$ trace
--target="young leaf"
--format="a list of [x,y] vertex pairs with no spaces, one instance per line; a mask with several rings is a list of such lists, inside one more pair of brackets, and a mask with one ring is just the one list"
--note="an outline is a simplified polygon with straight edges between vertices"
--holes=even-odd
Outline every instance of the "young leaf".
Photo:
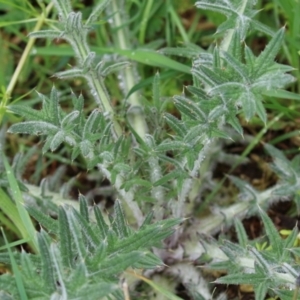
[[175,133],[181,137],[184,137],[187,131],[185,126],[183,122],[179,121],[177,118],[170,114],[166,113],[165,113],[164,117],[166,120],[168,124],[175,132]]
[[23,122],[15,124],[14,124],[9,128],[8,132],[13,133],[33,134],[39,135],[43,135],[54,134],[58,129],[56,126],[47,122],[37,121],[26,121],[28,122]]
[[156,73],[153,79],[153,97],[154,107],[156,107],[156,109],[159,113],[161,107],[160,90],[160,77],[159,73]]
[[225,284],[236,284],[234,285],[241,284],[245,284],[258,285],[265,280],[265,275],[261,274],[249,273],[251,274],[245,273],[237,273],[235,274],[230,274],[219,278],[215,281],[216,283]]
[[101,237],[103,239],[105,239],[108,235],[108,233],[109,227],[105,221],[101,212],[98,206],[94,206],[94,212],[97,223],[98,226],[100,231]]
[[259,56],[256,60],[254,66],[254,75],[257,79],[259,77],[264,73],[265,73],[268,67],[273,63],[276,56],[279,51],[283,41],[284,37],[284,32],[285,32],[284,28],[281,28],[272,38],[271,40],[265,48],[264,50]]
[[45,284],[44,285],[44,289],[49,293],[53,293],[56,289],[56,278],[54,269],[49,249],[50,244],[49,239],[45,231],[42,230],[37,236],[38,238],[38,242],[41,258],[42,268],[41,272],[41,276]]
[[54,151],[64,142],[65,138],[65,132],[61,130],[57,132],[53,137],[50,144],[50,150],[53,152]]
[[104,78],[105,77],[112,73],[116,73],[119,72],[124,69],[130,67],[131,63],[127,61],[122,61],[111,65],[107,67],[102,71],[101,70],[101,74]]
[[239,243],[245,250],[248,244],[248,239],[247,234],[243,225],[239,219],[237,218],[235,218],[235,228],[237,235]]
[[32,206],[26,206],[26,208],[30,215],[42,226],[49,232],[52,234],[53,234],[57,235],[59,231],[58,230],[58,226],[57,221],[47,215],[46,215],[38,209]]
[[129,234],[127,226],[125,219],[125,215],[122,208],[121,204],[119,200],[117,200],[115,201],[114,210],[114,221],[116,224],[118,234],[121,239],[129,236]]
[[79,195],[79,201],[80,213],[83,218],[88,222],[89,222],[89,218],[88,205],[87,201],[84,195],[80,194]]
[[283,242],[277,230],[272,221],[265,212],[261,209],[260,210],[260,215],[264,224],[265,230],[273,250],[274,251],[276,255],[276,259],[279,261],[281,260],[281,256],[283,252]]
[[65,209],[61,206],[59,209],[58,218],[59,233],[60,247],[61,256],[63,265],[68,268],[72,267],[74,262],[73,260],[74,260],[72,248],[72,241],[69,223]]
[[243,111],[245,115],[246,120],[248,121],[255,115],[256,109],[256,101],[255,97],[252,92],[248,90],[247,92],[242,93],[240,97],[242,101],[242,105]]
[[203,121],[207,118],[206,117],[204,113],[200,108],[200,107],[196,105],[196,104],[189,99],[183,96],[174,96],[174,102],[176,106],[180,111],[182,113],[188,116],[192,119],[195,120],[199,120]]

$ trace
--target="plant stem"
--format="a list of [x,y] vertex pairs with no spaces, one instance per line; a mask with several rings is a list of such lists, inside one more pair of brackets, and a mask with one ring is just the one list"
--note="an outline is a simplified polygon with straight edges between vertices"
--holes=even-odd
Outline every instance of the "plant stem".
[[[130,49],[131,47],[129,36],[128,28],[124,26],[124,19],[126,16],[124,10],[121,13],[122,1],[118,0],[111,0],[111,9],[110,14],[112,14],[112,21],[111,25],[114,29],[115,34],[113,35],[114,45],[121,49]],[[130,105],[129,114],[129,120],[131,125],[141,138],[144,139],[146,134],[148,130],[143,113],[143,108],[139,100],[140,94],[139,92],[132,93],[127,100]],[[138,75],[135,63],[132,63],[131,68],[127,68],[122,71],[119,76],[121,80],[122,88],[124,95],[127,95],[130,90],[136,83]]]

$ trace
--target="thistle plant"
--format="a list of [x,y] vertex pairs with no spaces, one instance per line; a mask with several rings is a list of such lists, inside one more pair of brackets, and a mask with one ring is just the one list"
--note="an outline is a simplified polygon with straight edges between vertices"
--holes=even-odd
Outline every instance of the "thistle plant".
[[[222,40],[205,51],[189,44],[184,47],[161,49],[161,53],[193,57],[190,73],[193,83],[185,87],[183,93],[166,99],[161,96],[159,73],[154,76],[152,99],[140,101],[141,92],[128,96],[129,110],[122,111],[125,105],[113,106],[104,80],[111,72],[118,72],[126,82],[125,94],[134,86],[135,69],[128,69],[128,63],[122,59],[112,64],[92,51],[87,42],[88,34],[104,9],[117,29],[114,33],[113,40],[121,50],[130,47],[124,38],[128,29],[122,22],[124,16],[118,8],[118,0],[102,0],[92,11],[87,20],[83,21],[81,12],[73,12],[69,0],[54,0],[59,17],[59,23],[55,29],[32,32],[31,37],[65,40],[72,46],[76,60],[76,66],[53,75],[61,79],[84,78],[88,84],[91,96],[97,107],[88,114],[84,111],[84,95],[71,94],[73,109],[67,112],[61,107],[59,91],[53,86],[49,96],[38,93],[42,106],[39,110],[20,104],[7,106],[10,111],[25,118],[24,122],[13,124],[9,129],[10,133],[41,135],[44,139],[43,153],[56,151],[62,144],[69,148],[71,160],[75,161],[80,157],[84,159],[87,170],[96,170],[109,181],[116,193],[115,214],[106,222],[97,206],[93,206],[94,216],[89,212],[84,196],[80,196],[80,211],[69,207],[53,208],[52,214],[58,217],[58,221],[39,211],[35,206],[28,206],[28,212],[45,228],[36,235],[40,251],[35,257],[25,253],[14,254],[16,262],[24,270],[30,270],[31,281],[27,281],[28,273],[19,275],[31,297],[56,297],[81,299],[87,291],[98,291],[97,282],[102,285],[103,296],[122,297],[118,285],[118,276],[129,267],[142,269],[153,268],[165,261],[175,262],[164,272],[175,277],[195,299],[212,299],[210,287],[199,269],[191,263],[206,253],[210,259],[209,268],[226,270],[229,274],[216,281],[223,284],[253,283],[256,299],[262,299],[269,293],[289,300],[298,274],[295,257],[297,250],[293,247],[297,234],[296,228],[287,240],[283,241],[263,209],[282,198],[294,198],[299,210],[299,156],[291,162],[277,149],[269,145],[264,146],[274,159],[273,169],[280,179],[276,185],[264,191],[257,191],[249,184],[234,176],[228,177],[240,190],[241,201],[225,208],[219,209],[216,202],[212,215],[200,219],[192,213],[201,202],[203,193],[213,184],[211,174],[220,153],[226,156],[222,148],[225,142],[231,143],[234,138],[243,138],[243,131],[239,118],[249,121],[256,115],[266,127],[268,120],[264,103],[264,95],[282,89],[295,80],[289,73],[294,68],[275,62],[283,41],[285,28],[274,31],[253,18],[258,13],[253,8],[255,1],[231,1],[219,0],[195,2],[198,8],[224,13],[228,19],[217,29],[219,34],[224,33]],[[261,216],[271,248],[269,251],[259,251],[248,239],[239,219],[252,214]],[[244,43],[250,30],[258,30],[270,36],[270,40],[263,51],[257,55]],[[230,225],[234,224],[238,235],[239,246],[228,241],[214,241],[206,236],[217,232],[223,224]],[[38,277],[37,268],[41,269],[43,280],[39,289],[51,282],[42,296],[34,286]],[[173,232],[172,228],[188,215],[194,217],[190,223]],[[37,198],[42,196],[32,187],[27,185],[29,194]],[[173,105],[181,117],[177,117],[168,110],[168,104]],[[11,275],[4,275],[2,287],[11,279]],[[0,259],[8,264],[9,259],[6,253]],[[17,295],[18,286],[14,286],[11,296]],[[135,233],[126,220],[139,229]],[[167,237],[162,248],[158,243]],[[152,214],[155,224],[149,224]]]
[[[163,239],[172,233],[172,227],[177,224],[179,220],[170,220],[150,225],[151,215],[146,218],[139,231],[135,232],[127,225],[119,200],[115,202],[114,215],[110,217],[110,223],[106,222],[98,206],[93,207],[93,216],[89,213],[86,199],[81,194],[79,198],[80,210],[78,211],[70,206],[60,207],[57,213],[58,219],[54,220],[33,207],[27,207],[30,214],[40,223],[43,228],[37,235],[39,254],[31,255],[24,251],[14,253],[14,259],[21,267],[19,279],[25,287],[27,299],[86,299],[87,294],[90,299],[97,299],[112,295],[118,299],[122,299],[122,292],[118,284],[118,275],[129,267],[136,268],[154,268],[162,263],[160,259],[147,250],[152,246],[157,245]],[[16,299],[20,296],[18,286],[10,273],[2,276],[0,281],[2,296],[8,299]],[[1,254],[1,262],[9,263],[10,259],[8,254]],[[54,234],[56,242],[52,242]],[[97,222],[91,222],[92,217]]]

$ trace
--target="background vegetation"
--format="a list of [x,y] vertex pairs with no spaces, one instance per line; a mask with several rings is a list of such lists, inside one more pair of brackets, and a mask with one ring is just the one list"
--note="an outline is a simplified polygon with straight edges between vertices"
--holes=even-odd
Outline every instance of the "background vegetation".
[[[28,34],[43,29],[58,29],[58,14],[49,1],[0,0],[1,43],[0,48],[0,81],[1,91],[0,114],[0,149],[1,153],[0,194],[0,213],[3,274],[12,270],[16,277],[18,265],[37,268],[35,260],[28,262],[6,250],[35,253],[38,249],[48,249],[49,257],[42,257],[42,263],[49,263],[57,253],[67,254],[51,245],[51,239],[62,234],[58,227],[64,228],[64,220],[81,223],[88,233],[82,237],[79,233],[82,228],[70,227],[71,244],[76,244],[83,256],[93,249],[93,243],[76,243],[76,236],[89,240],[94,225],[89,225],[96,217],[87,217],[87,204],[97,204],[104,213],[108,226],[116,233],[99,230],[98,235],[108,240],[109,249],[105,255],[98,249],[90,264],[100,256],[114,257],[127,238],[132,242],[149,231],[154,243],[142,243],[124,251],[122,261],[128,254],[128,261],[140,255],[140,265],[125,264],[118,268],[107,271],[107,277],[94,277],[104,281],[102,288],[116,298],[149,299],[245,299],[253,297],[257,299],[297,299],[294,282],[299,273],[298,260],[299,253],[296,227],[300,205],[298,181],[299,168],[298,149],[300,144],[299,133],[300,76],[299,72],[300,26],[300,3],[295,0],[256,1],[255,9],[260,11],[254,19],[264,25],[263,30],[258,32],[253,24],[244,41],[257,57],[281,27],[286,26],[282,45],[275,58],[275,62],[293,67],[284,69],[296,78],[285,90],[271,89],[263,94],[263,102],[267,116],[248,114],[240,108],[238,118],[244,134],[230,133],[233,140],[222,140],[201,166],[197,194],[193,203],[186,202],[181,210],[187,214],[168,213],[172,210],[166,203],[154,203],[147,178],[127,180],[128,191],[134,183],[140,187],[139,192],[134,199],[146,216],[154,206],[154,224],[139,222],[137,208],[124,207],[126,215],[118,205],[118,172],[127,172],[121,161],[108,180],[97,168],[93,160],[88,161],[84,155],[74,155],[74,148],[66,144],[49,144],[47,149],[37,136],[19,135],[6,133],[9,127],[22,121],[16,105],[20,104],[36,110],[47,109],[43,95],[51,95],[50,101],[54,99],[56,90],[62,112],[71,113],[74,105],[84,99],[83,113],[89,117],[97,106],[84,79],[78,76],[73,80],[61,73],[77,64],[72,49],[63,39],[29,39]],[[136,108],[142,106],[147,117],[153,122],[148,125],[160,143],[166,135],[172,136],[174,129],[169,123],[163,128],[157,116],[161,112],[180,118],[183,109],[171,99],[174,95],[191,94],[195,75],[191,73],[193,59],[221,42],[224,32],[215,30],[227,19],[223,14],[195,7],[196,1],[172,1],[134,0],[118,1],[114,0],[92,25],[94,30],[88,33],[88,42],[94,52],[109,66],[117,61],[116,72],[107,71],[105,85],[117,114],[117,122],[125,126],[124,135],[128,136],[132,129],[127,123],[127,116],[135,124]],[[156,222],[167,217],[189,217],[176,232],[181,239],[170,238],[160,250],[154,250],[156,257],[149,250],[172,233],[171,229],[183,220],[173,219],[161,224]],[[240,269],[242,262],[233,262],[233,257],[251,257],[256,261],[254,277],[247,277]],[[82,12],[83,20],[87,20],[97,3],[86,1],[72,1],[73,10]],[[156,191],[180,174],[170,172],[171,176],[150,181]],[[175,154],[171,151],[166,156],[163,167],[164,172],[172,171]],[[163,263],[171,267],[143,273],[137,270]],[[197,255],[192,250],[199,241],[210,255]],[[64,203],[79,209],[81,215],[56,207]],[[78,283],[66,275],[67,289],[73,290]],[[127,13],[119,18],[113,13],[115,4]],[[38,300],[54,297],[50,288],[44,295],[34,295]],[[281,289],[282,279],[278,274],[288,273],[288,285]],[[83,281],[81,295],[74,293],[70,299],[84,297],[87,288]],[[122,285],[113,277],[127,269]],[[250,205],[254,194],[262,210],[256,210]],[[40,233],[39,240],[33,237],[40,224],[47,230]],[[55,226],[51,218],[39,215],[40,211],[60,220]],[[175,196],[171,187],[164,196],[168,201]],[[21,300],[26,292],[15,281]],[[42,289],[48,284],[52,275],[46,273]],[[135,128],[138,135],[143,136],[142,124]],[[31,215],[37,222],[32,222],[24,207],[24,201]],[[210,263],[209,268],[199,274],[199,268]],[[157,98],[159,103],[155,112],[151,105]],[[114,217],[121,221],[121,226],[114,227]],[[108,268],[112,262],[100,264],[99,268]],[[242,215],[243,223],[232,220]],[[71,267],[84,277],[76,265]],[[109,222],[106,215],[115,211]],[[207,234],[213,234],[216,240],[211,241]],[[277,185],[288,178],[286,186]],[[68,253],[75,261],[78,257],[73,253]],[[161,235],[156,231],[159,226],[163,227]],[[127,266],[133,267],[137,272],[128,271]],[[282,270],[274,264],[280,260]],[[100,297],[95,284],[95,297]],[[239,133],[239,126],[231,126]],[[140,228],[140,235],[132,232]],[[126,66],[126,61],[131,61],[131,67]],[[87,266],[88,272],[97,272]],[[297,180],[293,184],[291,173]],[[80,198],[81,206],[74,200]],[[220,213],[211,216],[211,211]],[[279,279],[271,280],[277,274]],[[0,285],[7,284],[9,278]],[[269,163],[274,160],[273,168]]]

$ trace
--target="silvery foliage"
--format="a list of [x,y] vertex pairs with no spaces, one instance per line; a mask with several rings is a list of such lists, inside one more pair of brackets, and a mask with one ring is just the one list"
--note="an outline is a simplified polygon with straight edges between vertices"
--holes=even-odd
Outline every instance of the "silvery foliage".
[[[101,299],[109,295],[117,299],[123,299],[118,276],[129,267],[140,269],[149,269],[154,268],[162,264],[161,260],[149,251],[150,247],[160,245],[161,241],[173,232],[172,228],[181,221],[177,220],[161,221],[151,225],[152,214],[149,214],[138,231],[134,231],[127,225],[122,208],[119,201],[115,201],[114,212],[107,222],[97,205],[92,208],[93,214],[89,213],[87,202],[84,196],[79,195],[79,211],[70,206],[59,206],[57,213],[57,221],[41,212],[39,208],[29,206],[28,211],[40,224],[43,228],[37,235],[39,254],[30,254],[24,251],[14,253],[14,259],[20,267],[20,273],[19,280],[23,281],[28,299],[86,299],[87,295],[91,299]],[[0,276],[0,290],[7,299],[19,299],[19,285],[12,274],[8,273]],[[8,253],[1,253],[0,258],[1,263],[11,264],[11,259]]]
[[[232,130],[243,136],[242,128],[237,115],[242,113],[247,121],[256,115],[266,124],[267,117],[263,103],[263,95],[271,90],[278,90],[293,82],[294,78],[288,74],[292,67],[276,63],[275,59],[284,38],[284,28],[275,32],[254,19],[257,11],[253,10],[254,1],[223,0],[197,1],[196,6],[201,9],[207,9],[223,13],[227,16],[227,20],[218,29],[219,34],[224,32],[224,38],[220,44],[207,51],[200,50],[187,44],[186,48],[164,49],[164,53],[193,56],[192,74],[194,84],[187,86],[183,94],[174,96],[171,100],[180,114],[180,119],[166,111],[166,101],[161,97],[159,88],[160,78],[156,75],[153,82],[153,100],[144,102],[144,110],[149,131],[143,138],[126,118],[122,120],[116,118],[118,108],[113,108],[104,85],[104,80],[108,73],[120,69],[121,65],[107,68],[88,47],[86,38],[93,22],[109,2],[109,0],[100,2],[86,22],[82,21],[81,13],[72,11],[70,1],[56,0],[55,4],[60,16],[60,29],[40,31],[30,34],[34,37],[64,39],[70,43],[77,59],[77,66],[72,69],[55,74],[60,78],[84,77],[90,86],[92,96],[99,107],[86,116],[83,107],[84,100],[82,96],[71,95],[74,108],[71,112],[67,113],[60,107],[58,90],[53,88],[49,97],[38,93],[43,105],[41,110],[35,110],[22,105],[11,105],[10,110],[25,117],[26,121],[12,126],[9,131],[13,133],[36,134],[46,137],[43,151],[55,151],[62,143],[71,146],[71,157],[73,161],[80,155],[86,159],[88,169],[96,167],[108,178],[117,191],[119,198],[128,204],[138,224],[142,224],[145,211],[144,201],[153,202],[155,218],[159,220],[166,216],[182,217],[188,212],[185,208],[186,201],[197,184],[200,167],[213,150],[216,140],[232,140]],[[291,235],[289,242],[280,240],[278,234],[274,238],[275,230],[267,216],[257,206],[268,204],[268,198],[278,200],[279,194],[287,194],[293,198],[298,188],[299,170],[284,157],[282,153],[270,146],[266,148],[274,158],[274,171],[278,173],[282,181],[273,189],[263,194],[237,178],[231,178],[243,193],[245,202],[228,208],[222,212],[229,224],[238,213],[242,217],[250,207],[255,214],[260,211],[270,242],[273,247],[271,251],[262,253],[250,245],[240,224],[236,224],[241,246],[236,246],[227,241],[221,248],[222,254],[218,265],[215,261],[214,253],[219,253],[217,243],[203,243],[207,249],[215,249],[211,253],[213,261],[210,267],[227,269],[230,275],[217,281],[224,283],[235,283],[231,273],[238,271],[240,283],[250,280],[255,286],[256,299],[270,291],[282,297],[281,285],[292,284],[297,272],[293,264],[292,252],[296,231]],[[250,30],[260,30],[272,37],[263,52],[256,56],[245,43],[245,38]],[[219,228],[223,220],[220,216],[213,216],[199,223],[203,233],[210,233]],[[195,258],[195,253],[200,253],[198,243],[185,250],[188,256]],[[174,235],[171,245],[175,246],[179,235]],[[250,265],[243,266],[243,256],[250,261]],[[124,125],[129,134],[123,135],[121,129]]]

